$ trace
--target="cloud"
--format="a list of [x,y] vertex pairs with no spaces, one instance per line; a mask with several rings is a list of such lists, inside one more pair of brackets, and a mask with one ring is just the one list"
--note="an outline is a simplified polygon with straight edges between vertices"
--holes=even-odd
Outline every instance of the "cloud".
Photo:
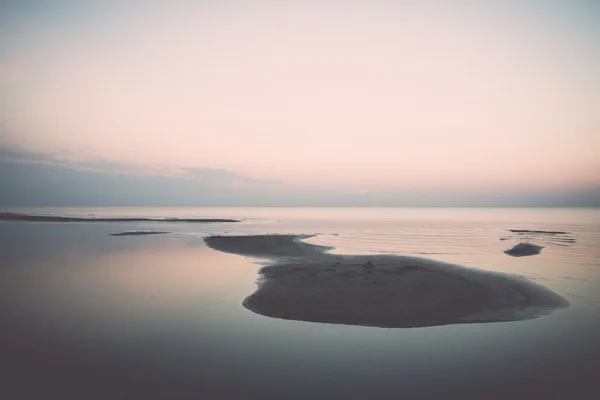
[[232,201],[245,201],[256,202],[260,195],[260,187],[276,182],[254,178],[240,173],[221,169],[184,167],[180,168],[172,168],[156,165],[149,166],[98,160],[75,160],[66,153],[48,153],[29,151],[17,146],[0,145],[0,187],[4,188],[0,197],[0,205],[58,205],[74,206],[79,205],[100,206],[123,205],[159,206],[164,205],[184,206],[205,205],[233,205]]
[[29,206],[249,206],[352,206],[386,207],[445,206],[477,207],[482,206],[500,207],[557,206],[579,207],[600,207],[600,187],[596,185],[576,185],[545,190],[513,191],[455,191],[448,190],[426,191],[402,189],[379,191],[372,189],[353,190],[331,187],[300,187],[273,181],[254,178],[237,172],[220,169],[183,167],[169,168],[158,165],[148,166],[98,160],[84,161],[74,161],[72,155],[65,153],[53,154],[29,151],[15,146],[4,146],[0,145],[0,205]]
[[60,165],[65,163],[67,161],[55,155],[28,151],[17,147],[0,147],[0,162],[21,163],[41,164],[52,165]]
[[205,168],[196,168],[182,167],[181,169],[185,174],[185,176],[202,182],[208,182],[216,184],[261,184],[259,185],[268,184],[277,184],[282,182],[276,180],[260,179],[254,178],[243,174],[221,169]]
[[188,167],[175,168],[158,165],[145,165],[99,160],[76,160],[67,153],[48,153],[29,151],[16,146],[0,146],[0,162],[37,164],[60,167],[83,171],[122,175],[126,174],[137,175],[150,175],[185,179],[215,185],[256,185],[279,184],[280,181],[256,178],[240,173],[223,169]]

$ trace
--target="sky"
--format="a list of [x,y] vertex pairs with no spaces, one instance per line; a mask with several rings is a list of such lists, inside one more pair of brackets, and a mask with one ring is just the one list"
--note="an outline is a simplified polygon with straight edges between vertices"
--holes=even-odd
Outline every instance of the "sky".
[[76,205],[600,205],[600,35],[600,2],[579,0],[434,1],[181,1],[21,1],[1,0],[0,13],[0,185],[12,188],[9,194],[0,195],[0,204]]

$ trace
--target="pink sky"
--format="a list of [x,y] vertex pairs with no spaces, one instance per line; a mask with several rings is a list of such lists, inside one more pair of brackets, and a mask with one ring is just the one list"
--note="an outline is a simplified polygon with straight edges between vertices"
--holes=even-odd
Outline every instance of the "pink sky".
[[365,190],[388,190],[402,188],[545,188],[570,184],[596,184],[600,182],[600,53],[597,47],[600,29],[584,25],[577,17],[583,10],[543,10],[508,4],[503,9],[436,6],[368,5],[357,6],[323,5],[243,7],[227,1],[228,6],[162,7],[148,4],[145,8],[125,7],[88,8],[19,12],[4,30],[11,34],[8,43],[0,47],[0,119],[4,137],[29,149],[50,152],[70,152],[80,159],[226,169],[262,179],[276,179],[296,186],[349,187]]

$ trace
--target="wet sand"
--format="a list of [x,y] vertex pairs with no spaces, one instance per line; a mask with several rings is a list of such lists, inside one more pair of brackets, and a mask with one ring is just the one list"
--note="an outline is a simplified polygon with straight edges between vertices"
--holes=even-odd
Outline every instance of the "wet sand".
[[42,222],[167,222],[171,223],[176,222],[203,223],[236,222],[240,222],[239,220],[229,219],[194,218],[142,218],[144,217],[110,218],[78,217],[38,215],[15,213],[0,213],[0,220],[17,221]]
[[215,250],[242,255],[264,258],[268,265],[261,269],[258,289],[243,301],[243,305],[251,311],[266,316],[292,320],[392,328],[420,327],[451,324],[514,321],[536,318],[569,304],[565,299],[544,287],[521,277],[469,268],[422,258],[384,255],[366,256],[351,256],[327,254],[327,247],[313,245],[300,241],[309,235],[257,235],[253,236],[213,236],[205,238],[207,245]]

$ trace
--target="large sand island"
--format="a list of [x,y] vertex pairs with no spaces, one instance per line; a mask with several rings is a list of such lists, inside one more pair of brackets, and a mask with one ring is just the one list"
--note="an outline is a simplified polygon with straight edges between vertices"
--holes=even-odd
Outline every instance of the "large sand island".
[[544,287],[521,277],[469,268],[432,260],[412,257],[383,255],[365,256],[329,255],[327,247],[312,245],[302,241],[308,235],[255,235],[251,236],[212,236],[204,239],[209,247],[225,252],[264,258],[268,264],[260,270],[261,277],[257,290],[243,301],[243,305],[255,313],[277,318],[306,321],[394,328],[419,327],[450,324],[511,321],[532,319],[569,304],[565,299]]

